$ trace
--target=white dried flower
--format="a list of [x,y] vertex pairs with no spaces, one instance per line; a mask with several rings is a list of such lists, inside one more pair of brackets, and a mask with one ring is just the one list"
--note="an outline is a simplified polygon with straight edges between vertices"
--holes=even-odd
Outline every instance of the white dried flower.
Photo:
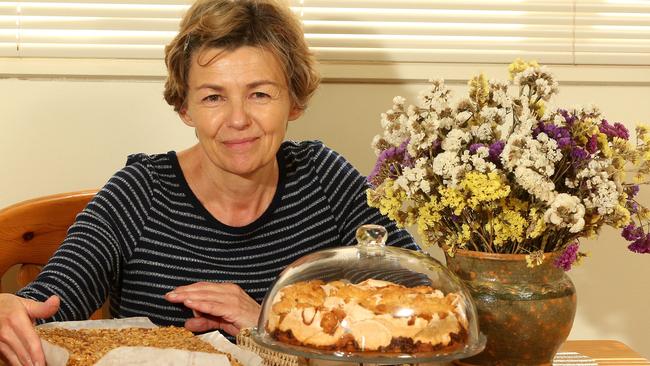
[[451,170],[461,162],[459,157],[455,151],[448,151],[439,154],[433,159],[432,166],[433,173],[440,176],[446,176],[447,172]]
[[497,89],[493,88],[493,99],[495,103],[503,108],[512,108],[512,99],[507,93],[505,88],[499,88]]
[[584,215],[585,211],[585,207],[581,202],[579,198],[565,193],[559,193],[550,204],[544,215],[544,220],[547,222],[559,227],[567,227],[571,233],[576,233],[582,230],[585,224]]
[[419,188],[426,194],[430,194],[431,190],[430,184],[428,180],[423,180],[418,183],[420,183],[420,187]]
[[454,125],[454,119],[453,119],[450,117],[445,117],[439,120],[438,130],[447,130],[451,129]]
[[498,116],[498,108],[494,107],[484,107],[479,113],[480,117],[485,121],[489,121],[488,122],[496,120]]
[[575,179],[571,179],[567,178],[565,180],[565,184],[568,188],[572,188],[573,189],[578,187],[578,183]]
[[379,135],[375,135],[371,143],[371,147],[372,147],[377,157],[378,156],[379,156],[382,150],[379,148],[378,147],[379,141],[381,140],[381,136]]
[[450,131],[442,142],[441,145],[442,149],[446,151],[457,151],[461,149],[464,145],[470,141],[471,137],[468,133],[460,129],[456,128]]
[[461,124],[466,122],[471,118],[472,114],[471,112],[467,111],[463,111],[459,113],[458,113],[455,118],[456,122]]
[[613,213],[618,204],[621,191],[614,181],[612,181],[610,174],[608,170],[612,165],[612,159],[596,159],[589,161],[587,166],[579,171],[576,175],[576,180],[583,181],[587,195],[583,198],[585,206],[589,209],[596,209],[599,214],[603,216]]
[[440,79],[430,79],[430,85],[419,93],[418,98],[421,107],[425,109],[431,110],[439,113],[444,110],[449,108],[448,101],[449,90],[444,83],[444,80]]
[[471,164],[474,168],[476,170],[482,173],[488,173],[492,171],[496,170],[496,165],[492,162],[485,160],[489,155],[489,149],[486,147],[481,147],[477,149],[476,154],[472,155],[470,159]]
[[523,167],[517,167],[514,171],[516,181],[528,192],[536,198],[544,202],[551,203],[557,194],[554,183],[549,179],[529,168]]
[[566,125],[566,121],[564,117],[562,115],[558,114],[556,114],[553,118],[553,123],[558,126],[564,126]]
[[470,170],[471,166],[461,161],[461,158],[458,156],[456,151],[447,151],[437,155],[433,160],[431,166],[433,173],[443,178],[443,183],[451,187],[455,188],[464,176],[466,171]]
[[492,138],[493,134],[492,129],[489,123],[484,123],[478,126],[472,126],[472,135],[473,135],[480,141],[490,141]]
[[550,139],[545,133],[538,134],[537,138],[533,138],[529,131],[522,131],[522,133],[516,133],[512,134],[506,143],[501,158],[504,165],[509,171],[513,171],[520,167],[527,168],[531,168],[545,177],[551,177],[555,171],[555,163],[562,159],[562,154],[558,147],[557,143],[554,139]]
[[420,158],[415,161],[414,167],[404,167],[401,175],[395,180],[395,184],[404,191],[405,191],[408,198],[421,190],[428,194],[430,191],[430,186],[427,179],[427,172],[428,158]]
[[399,96],[395,96],[393,99],[393,104],[396,106],[402,106],[405,104],[406,100],[404,97]]

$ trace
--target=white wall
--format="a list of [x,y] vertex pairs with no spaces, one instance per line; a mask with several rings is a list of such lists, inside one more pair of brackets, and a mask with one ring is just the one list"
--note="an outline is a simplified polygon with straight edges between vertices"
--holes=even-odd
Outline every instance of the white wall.
[[[39,195],[101,186],[114,172],[122,167],[128,154],[136,152],[163,152],[188,146],[194,142],[193,132],[182,123],[162,99],[162,81],[24,80],[10,78],[0,80],[0,207]],[[591,252],[584,265],[570,272],[578,291],[578,312],[570,339],[618,339],[646,356],[650,358],[650,344],[647,340],[650,327],[650,314],[647,310],[650,299],[650,256],[629,254],[623,240],[613,230],[606,230],[598,240],[586,242],[582,246]],[[423,84],[407,81],[401,84],[327,83],[322,86],[305,116],[290,125],[289,137],[295,139],[320,139],[344,155],[364,173],[368,173],[375,160],[369,145],[373,135],[379,132],[379,113],[389,108],[393,95],[402,95],[412,100]],[[611,121],[624,121],[629,127],[634,122],[645,120],[650,123],[650,83],[620,83],[606,86],[595,84],[575,82],[573,86],[561,86],[560,102],[564,105],[593,102],[599,105]],[[399,69],[392,74],[378,76],[387,79],[401,78]],[[410,69],[409,75],[422,74],[424,70]],[[425,73],[417,78],[445,76]],[[465,87],[458,82],[454,87],[460,91]],[[505,71],[489,76],[504,77]],[[645,195],[644,201],[650,205],[650,195]]]

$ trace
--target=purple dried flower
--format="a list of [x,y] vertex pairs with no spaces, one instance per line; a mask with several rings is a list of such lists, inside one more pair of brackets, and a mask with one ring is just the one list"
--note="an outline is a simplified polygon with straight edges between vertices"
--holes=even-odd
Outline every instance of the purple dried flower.
[[439,139],[437,139],[432,142],[431,150],[434,151],[438,149],[441,145],[441,140]]
[[564,148],[572,145],[572,141],[570,137],[562,137],[557,140],[559,149],[563,149]]
[[572,127],[572,126],[576,119],[576,116],[572,114],[570,114],[567,110],[559,109],[558,111],[562,116],[564,119],[568,127]]
[[559,268],[563,269],[565,271],[569,271],[573,263],[578,259],[578,254],[579,244],[577,241],[572,243],[567,246],[562,254],[554,260],[554,265]]
[[397,154],[403,158],[402,163],[404,166],[413,167],[414,164],[412,158],[408,152],[407,146],[408,146],[410,139],[408,139],[402,143],[398,148]]
[[571,150],[571,156],[574,162],[579,162],[588,158],[589,157],[589,153],[582,148],[578,147],[573,147]]
[[629,185],[627,192],[628,198],[632,198],[636,196],[639,192],[640,188],[639,185],[631,185],[630,187]]
[[382,151],[378,157],[376,161],[375,165],[370,173],[367,177],[367,180],[371,185],[376,186],[380,184],[380,182],[376,182],[376,178],[377,178],[387,158],[390,154],[394,152],[393,148],[389,148],[389,149]]
[[[382,168],[387,162],[395,162],[404,166],[412,166],[412,160],[407,150],[408,140],[399,145],[401,146],[389,148],[381,152],[377,159],[375,166],[367,178],[367,181],[374,186],[378,186],[381,182],[378,178]],[[396,173],[393,167],[389,167],[389,171],[392,173]]]
[[589,153],[592,154],[596,153],[598,150],[598,142],[597,137],[596,135],[592,135],[589,139],[586,148]]
[[494,163],[496,164],[500,162],[500,155],[502,152],[504,148],[505,144],[505,142],[501,140],[497,140],[489,146],[489,160]]
[[551,138],[557,141],[559,149],[563,149],[572,146],[573,144],[570,133],[568,129],[564,127],[559,127],[552,123],[547,123],[539,122],[537,126],[533,131],[533,136],[537,136],[539,133],[543,132]]
[[628,210],[629,210],[631,214],[635,214],[638,212],[639,206],[636,202],[634,202],[628,201],[629,205],[628,206]]
[[470,154],[476,154],[477,150],[482,147],[485,147],[485,145],[481,143],[475,143],[470,145],[469,150]]
[[607,120],[603,119],[599,127],[600,132],[610,137],[618,137],[627,140],[629,139],[629,132],[623,124],[617,122],[612,125],[609,124]]
[[629,241],[634,241],[640,239],[643,235],[643,231],[642,229],[637,227],[632,223],[631,223],[624,228],[621,233],[622,237]]
[[650,253],[650,234],[648,234],[644,237],[642,237],[636,240],[628,246],[628,249],[633,252],[638,253]]
[[459,223],[457,222],[461,221],[461,217],[457,215],[453,214],[451,214],[451,220],[455,223]]

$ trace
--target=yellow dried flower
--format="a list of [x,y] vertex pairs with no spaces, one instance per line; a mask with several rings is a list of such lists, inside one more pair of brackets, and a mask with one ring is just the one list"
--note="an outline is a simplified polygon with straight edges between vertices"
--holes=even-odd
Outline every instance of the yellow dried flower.
[[375,189],[368,189],[366,193],[369,206],[374,207],[379,209],[381,214],[386,216],[395,221],[399,226],[403,227],[405,223],[398,214],[403,204],[403,202],[406,198],[406,193],[400,189],[395,189],[395,185],[392,180],[388,179]]
[[480,205],[486,203],[499,200],[508,196],[510,192],[510,187],[506,184],[502,176],[495,172],[486,173],[488,174],[473,171],[473,172],[468,173],[459,185],[463,191],[467,192],[469,197],[467,201],[467,205],[474,209]]
[[461,248],[465,247],[468,242],[469,242],[471,237],[471,232],[470,227],[468,224],[464,224],[461,226],[461,230],[456,240],[456,245]]
[[526,220],[516,211],[506,209],[497,217],[493,218],[492,229],[494,232],[494,244],[498,247],[503,245],[511,241],[514,242],[522,242],[524,238],[524,233],[527,226]]
[[476,103],[479,108],[486,104],[489,97],[490,90],[488,81],[484,74],[481,73],[480,75],[476,76],[469,80],[468,84],[469,88],[469,95],[470,99]]
[[466,206],[466,200],[462,193],[456,189],[449,187],[441,187],[439,191],[441,198],[440,202],[444,207],[448,207],[452,209],[455,215],[461,215],[462,211]]
[[[502,206],[507,207],[510,209],[518,211],[528,211],[529,203],[527,202],[514,197],[509,197],[505,199],[502,199],[501,204]],[[532,211],[530,212],[536,212],[534,211],[530,210]]]
[[534,110],[536,115],[541,117],[542,116],[544,115],[546,108],[546,107],[545,103],[541,100],[532,106]]
[[530,67],[539,67],[539,65],[536,61],[532,60],[530,61],[526,61],[520,58],[518,58],[508,66],[509,77],[511,81],[512,80],[513,80],[515,75],[521,72]]
[[615,208],[614,213],[614,217],[615,217],[614,221],[612,225],[617,228],[622,228],[629,224],[631,215],[628,209],[623,206],[619,203]]
[[532,268],[541,265],[544,261],[545,257],[544,253],[540,250],[531,253],[527,255],[526,256],[527,267]]
[[597,137],[598,145],[599,149],[600,149],[602,154],[606,157],[612,157],[612,151],[609,145],[609,142],[606,135],[602,133],[598,133]]
[[418,232],[421,234],[439,222],[441,218],[440,212],[444,207],[438,200],[435,196],[431,196],[429,201],[423,205],[418,209],[418,219],[417,217]]
[[538,237],[542,234],[543,234],[546,228],[546,223],[542,215],[536,218],[535,219],[536,215],[532,214],[531,213],[530,217],[532,221],[530,226],[529,227],[529,232],[527,233],[527,237],[533,239]]

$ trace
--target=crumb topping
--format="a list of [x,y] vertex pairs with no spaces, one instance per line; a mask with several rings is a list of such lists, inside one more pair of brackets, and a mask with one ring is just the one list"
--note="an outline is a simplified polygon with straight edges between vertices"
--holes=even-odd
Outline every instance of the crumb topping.
[[[177,327],[160,327],[158,328],[135,328],[113,329],[85,329],[73,330],[61,328],[37,328],[38,335],[49,342],[68,350],[70,357],[66,366],[88,366],[92,365],[113,349],[123,346],[132,347],[146,347],[171,348],[190,351],[223,354],[208,343],[196,337],[188,329]],[[233,366],[242,366],[229,354],[225,354]]]

